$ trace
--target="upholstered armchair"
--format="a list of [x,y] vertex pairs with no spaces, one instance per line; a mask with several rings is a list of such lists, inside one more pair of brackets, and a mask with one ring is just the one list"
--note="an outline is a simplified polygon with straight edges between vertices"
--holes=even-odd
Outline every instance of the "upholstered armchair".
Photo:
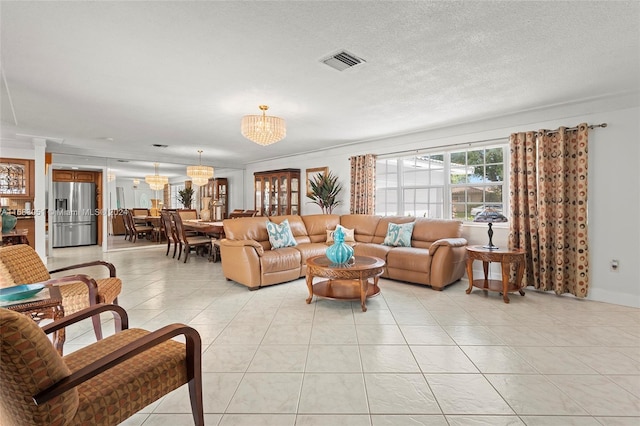
[[[201,340],[197,330],[182,324],[172,324],[153,332],[140,329],[128,329],[128,318],[125,310],[116,305],[99,304],[75,313],[41,328],[25,315],[0,307],[0,418],[3,425],[117,425],[151,403],[188,382],[194,421],[196,425],[204,425],[203,412],[201,360]],[[63,357],[56,352],[46,334],[106,311],[111,311],[121,318],[122,331]],[[172,338],[185,335],[186,343],[180,343]]]
[[[52,278],[50,274],[57,273],[94,266],[103,266],[108,269],[109,277],[96,279],[84,274],[73,275],[73,279],[65,277],[65,280],[53,280],[51,284],[59,286],[63,301],[63,307],[66,316],[97,303],[112,303],[117,304],[117,300],[122,288],[122,282],[116,275],[116,269],[113,264],[102,261],[96,261],[73,265],[49,271],[33,248],[28,245],[14,245],[0,247],[0,288],[20,284],[30,284],[50,281]],[[102,339],[102,330],[99,316],[94,316],[93,321],[94,331],[98,340]]]

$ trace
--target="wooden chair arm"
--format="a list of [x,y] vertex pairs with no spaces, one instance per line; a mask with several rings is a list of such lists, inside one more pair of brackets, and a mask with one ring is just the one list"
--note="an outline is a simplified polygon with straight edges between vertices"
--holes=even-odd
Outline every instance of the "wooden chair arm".
[[116,277],[116,270],[115,266],[111,263],[103,261],[94,261],[90,262],[73,265],[53,270],[47,271],[51,274],[64,271],[81,268],[100,265],[107,267],[109,270],[110,276],[111,278]]
[[78,274],[57,278],[51,279],[42,283],[46,285],[55,285],[57,286],[72,282],[81,282],[87,285],[89,294],[89,301],[91,305],[95,305],[98,299],[98,291],[97,284],[95,280],[89,276],[84,274]]
[[121,326],[119,331],[125,330],[129,328],[128,319],[128,314],[123,308],[118,305],[110,304],[96,304],[66,316],[56,321],[43,326],[42,329],[46,334],[49,334],[85,319],[101,313],[111,311],[116,313],[119,317],[121,321]]
[[33,400],[38,406],[70,390],[84,382],[133,357],[161,343],[179,335],[186,335],[187,378],[190,382],[196,374],[200,374],[201,356],[201,339],[199,333],[194,328],[181,324],[170,324],[120,348],[111,353],[100,358],[57,382],[34,396]]

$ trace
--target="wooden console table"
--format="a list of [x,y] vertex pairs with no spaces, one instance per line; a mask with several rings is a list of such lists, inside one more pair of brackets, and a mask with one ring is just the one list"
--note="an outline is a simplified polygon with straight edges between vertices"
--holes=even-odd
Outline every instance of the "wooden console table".
[[2,232],[2,241],[0,245],[28,244],[30,243],[27,238],[28,234],[28,229],[14,229],[7,232]]
[[[469,281],[469,286],[465,293],[470,294],[474,286],[486,291],[493,291],[502,292],[504,303],[509,303],[508,292],[518,291],[522,297],[526,294],[521,287],[522,278],[524,270],[525,250],[519,249],[510,250],[502,249],[487,249],[480,246],[467,247],[467,273]],[[489,267],[490,262],[497,262],[501,263],[502,273],[502,280],[488,279]],[[484,279],[473,280],[473,260],[481,260],[483,263]],[[510,283],[510,269],[511,264],[517,264],[516,278],[514,283]]]

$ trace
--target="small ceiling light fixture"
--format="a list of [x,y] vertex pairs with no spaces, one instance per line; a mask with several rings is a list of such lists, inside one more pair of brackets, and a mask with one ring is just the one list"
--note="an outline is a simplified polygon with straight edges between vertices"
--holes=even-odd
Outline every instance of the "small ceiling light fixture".
[[166,184],[168,184],[168,176],[162,176],[158,175],[158,168],[159,164],[154,162],[155,171],[155,175],[145,175],[145,182],[149,185],[152,190],[162,190]]
[[260,145],[266,146],[282,140],[286,135],[286,129],[285,120],[281,118],[273,116],[266,116],[266,111],[270,108],[266,105],[260,105],[259,108],[262,112],[262,115],[247,115],[242,118],[241,127],[241,132],[244,137]]
[[199,156],[199,165],[195,166],[187,166],[187,174],[192,180],[192,184],[199,186],[203,186],[207,184],[209,178],[214,177],[214,171],[213,167],[207,166],[203,166],[201,163],[202,150],[198,150]]
[[107,176],[107,181],[109,182],[113,182],[116,178],[115,174],[111,173],[108,173]]

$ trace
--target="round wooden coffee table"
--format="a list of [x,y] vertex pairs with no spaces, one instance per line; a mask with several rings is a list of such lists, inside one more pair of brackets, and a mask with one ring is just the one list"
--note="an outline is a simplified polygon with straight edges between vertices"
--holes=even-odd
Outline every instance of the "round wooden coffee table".
[[[367,311],[366,304],[366,299],[377,295],[381,292],[378,283],[378,278],[384,271],[385,262],[381,258],[366,256],[355,256],[353,261],[349,264],[332,264],[326,256],[322,255],[307,259],[306,283],[310,294],[305,303],[310,304],[314,295],[325,298],[341,300],[360,300],[363,313]],[[314,284],[313,277],[329,278]],[[373,277],[373,282],[368,281]]]

